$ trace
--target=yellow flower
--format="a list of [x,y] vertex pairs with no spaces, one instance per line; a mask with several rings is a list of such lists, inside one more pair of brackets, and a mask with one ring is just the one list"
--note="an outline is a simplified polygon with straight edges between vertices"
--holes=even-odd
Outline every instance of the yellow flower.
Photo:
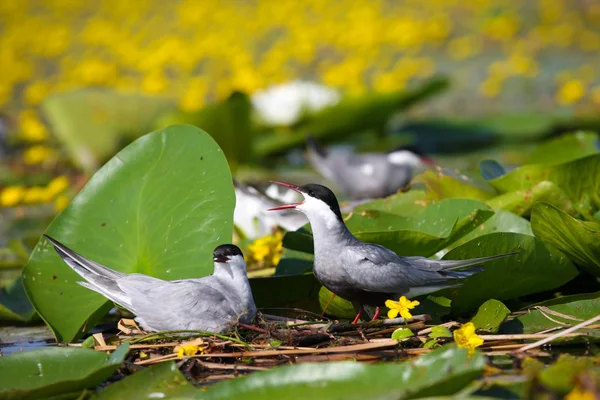
[[482,338],[475,333],[475,328],[474,323],[470,322],[465,324],[459,329],[453,332],[454,339],[458,347],[467,348],[470,356],[474,353],[476,347],[481,346],[484,342]]
[[585,94],[586,89],[583,82],[578,79],[571,79],[563,84],[559,89],[556,95],[557,102],[563,105],[568,105],[576,102],[582,98]]
[[412,314],[408,311],[419,305],[421,303],[418,301],[409,301],[405,296],[401,296],[398,302],[391,300],[386,300],[385,306],[389,308],[388,314],[388,318],[396,318],[399,313],[402,318],[408,319],[412,318]]
[[68,177],[62,175],[55,178],[50,181],[46,188],[47,193],[51,198],[61,193],[68,188],[70,182]]
[[45,189],[39,186],[33,186],[33,187],[26,189],[23,199],[24,204],[35,204],[44,202],[44,195]]
[[70,201],[69,197],[68,196],[63,194],[57,197],[54,203],[54,206],[55,210],[59,212],[65,209],[68,205]]
[[185,356],[191,356],[196,354],[199,352],[200,354],[204,354],[204,348],[198,345],[190,344],[183,344],[177,347],[177,354],[178,358],[182,358]]
[[593,400],[597,399],[596,395],[595,394],[592,390],[586,390],[579,387],[575,387],[572,391],[567,394],[564,399],[567,400]]
[[24,91],[24,97],[26,102],[31,106],[37,105],[42,102],[49,93],[50,93],[51,89],[50,85],[46,82],[42,81],[31,82]]
[[25,188],[22,186],[10,186],[5,188],[4,188],[0,194],[0,205],[4,207],[11,207],[15,206],[21,202],[25,194]]
[[282,242],[283,234],[279,231],[274,234],[265,236],[256,240],[248,246],[252,259],[259,263],[265,261],[271,266],[276,266],[280,260],[282,252]]
[[23,159],[26,164],[33,165],[40,164],[47,160],[53,153],[52,149],[46,146],[42,145],[38,145],[30,147],[26,150],[23,156]]
[[48,139],[48,132],[45,126],[39,119],[36,114],[33,110],[29,110],[21,113],[20,118],[20,124],[21,136],[26,140],[32,142],[39,142]]

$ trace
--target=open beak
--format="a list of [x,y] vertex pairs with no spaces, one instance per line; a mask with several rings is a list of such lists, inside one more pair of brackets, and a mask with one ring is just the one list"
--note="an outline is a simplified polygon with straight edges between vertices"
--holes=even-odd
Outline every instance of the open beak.
[[[279,181],[270,181],[273,183],[283,186],[296,192],[301,194],[301,191],[300,191],[298,186],[296,185],[291,184]],[[292,209],[299,205],[303,203],[304,202],[299,202],[301,203],[296,203],[283,205],[276,207],[268,209],[267,211],[281,210],[286,209]]]
[[214,257],[214,262],[223,263],[224,263],[230,260],[230,258],[225,256],[220,256],[222,257]]

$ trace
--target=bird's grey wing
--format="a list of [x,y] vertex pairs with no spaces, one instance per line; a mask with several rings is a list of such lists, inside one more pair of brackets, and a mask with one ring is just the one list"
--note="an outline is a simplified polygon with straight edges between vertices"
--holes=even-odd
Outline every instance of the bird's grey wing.
[[134,313],[148,326],[155,330],[176,329],[197,329],[214,331],[225,322],[235,317],[235,311],[233,306],[220,286],[217,279],[211,276],[200,280],[162,281],[152,284],[145,278],[141,279],[133,277],[124,282],[119,282],[122,289],[130,295]]

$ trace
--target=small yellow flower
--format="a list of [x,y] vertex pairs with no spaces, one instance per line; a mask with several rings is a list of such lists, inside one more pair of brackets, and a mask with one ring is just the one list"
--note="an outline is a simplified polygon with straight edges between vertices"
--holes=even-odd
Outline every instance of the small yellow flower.
[[38,186],[33,186],[26,190],[22,201],[26,204],[36,204],[44,202],[45,194],[45,188]]
[[23,158],[25,163],[31,165],[35,165],[40,164],[47,160],[52,154],[52,149],[46,146],[42,145],[37,145],[28,148],[24,153]]
[[586,89],[584,84],[581,80],[575,79],[571,79],[563,84],[559,89],[556,95],[556,98],[559,104],[564,105],[568,105],[574,103],[578,101],[585,95]]
[[567,400],[593,400],[597,398],[594,392],[590,390],[586,390],[579,387],[575,387],[572,391],[567,394],[564,399]]
[[475,333],[475,328],[474,323],[470,322],[465,324],[459,329],[453,332],[454,339],[458,347],[467,348],[470,356],[474,353],[476,347],[481,346],[484,342],[482,338]]
[[248,246],[252,259],[259,263],[264,262],[273,267],[279,263],[282,253],[282,242],[283,234],[279,231],[274,234],[265,236],[256,240]]
[[68,205],[70,201],[69,197],[68,196],[63,194],[57,197],[54,203],[54,206],[55,210],[59,212],[65,209]]
[[10,186],[5,188],[4,188],[0,194],[0,205],[4,207],[13,207],[17,205],[22,201],[25,194],[26,189],[22,186]]
[[178,345],[177,354],[178,358],[182,358],[185,356],[191,356],[197,354],[197,353],[204,354],[204,348],[198,345],[188,344],[183,344],[179,346]]
[[398,302],[391,300],[386,300],[385,306],[389,308],[388,314],[388,318],[396,318],[399,313],[402,318],[408,319],[412,318],[412,314],[408,311],[419,305],[421,303],[418,301],[412,301],[408,300],[405,296],[401,296]]
[[69,187],[70,182],[68,177],[62,175],[55,178],[50,181],[46,188],[48,195],[52,198],[61,193]]
[[20,125],[21,135],[26,141],[33,142],[39,142],[44,140],[48,138],[48,132],[45,126],[36,115],[35,111],[31,110],[28,110],[21,113],[20,118]]

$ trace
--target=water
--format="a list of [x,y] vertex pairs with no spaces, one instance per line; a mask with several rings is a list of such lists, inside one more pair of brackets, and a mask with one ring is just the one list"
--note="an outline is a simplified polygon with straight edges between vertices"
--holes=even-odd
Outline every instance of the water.
[[9,327],[0,327],[0,350],[3,356],[19,352],[20,351],[28,351],[56,345],[55,339],[49,329],[45,326],[23,327]]

